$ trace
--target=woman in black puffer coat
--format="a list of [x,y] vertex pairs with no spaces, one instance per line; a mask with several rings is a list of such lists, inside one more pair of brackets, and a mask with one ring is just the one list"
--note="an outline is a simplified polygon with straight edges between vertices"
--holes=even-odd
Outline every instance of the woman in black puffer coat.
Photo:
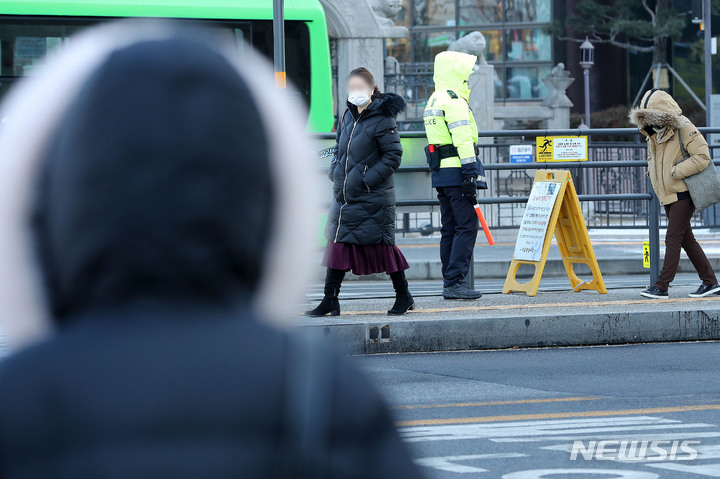
[[333,183],[333,201],[330,208],[326,233],[329,243],[323,263],[327,268],[324,298],[318,307],[305,313],[309,316],[340,315],[338,295],[346,271],[361,275],[385,272],[390,275],[396,294],[396,301],[388,315],[401,315],[414,308],[414,301],[409,291],[404,271],[410,266],[395,243],[395,192],[393,175],[401,163],[402,149],[395,118],[406,107],[403,98],[393,93],[379,93],[372,75],[366,68],[358,68],[350,73],[348,80],[348,106],[340,120],[337,133],[337,155],[330,168],[329,175]]

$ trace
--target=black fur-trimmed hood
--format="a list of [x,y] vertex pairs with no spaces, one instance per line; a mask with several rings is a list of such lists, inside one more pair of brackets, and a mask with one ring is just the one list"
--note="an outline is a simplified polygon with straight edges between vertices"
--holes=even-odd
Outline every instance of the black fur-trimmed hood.
[[[312,159],[304,154],[313,148],[297,126],[306,120],[291,104],[281,116],[271,113],[286,109],[270,87],[273,71],[263,62],[249,58],[239,61],[232,45],[208,43],[203,35],[186,37],[171,23],[149,20],[127,20],[86,30],[49,58],[41,72],[21,81],[3,101],[0,117],[11,119],[0,126],[0,232],[0,338],[14,351],[50,335],[59,322],[51,309],[52,294],[47,283],[49,269],[40,251],[53,247],[52,261],[64,263],[53,270],[66,275],[65,264],[70,258],[98,275],[110,274],[95,257],[106,261],[118,235],[126,235],[113,259],[124,268],[151,268],[151,263],[140,261],[139,256],[154,253],[154,258],[187,248],[183,256],[207,269],[207,250],[216,252],[233,242],[231,234],[238,228],[250,228],[238,206],[239,227],[217,221],[231,206],[253,200],[251,189],[245,199],[234,196],[243,175],[249,177],[250,164],[259,162],[268,180],[279,185],[272,190],[273,198],[261,211],[269,217],[262,249],[249,252],[261,258],[263,271],[250,298],[218,287],[218,277],[194,287],[206,297],[182,295],[182,302],[222,303],[233,308],[249,301],[262,319],[280,325],[295,312],[291,301],[277,301],[277,290],[287,297],[301,297],[313,259],[296,251],[311,250],[317,238],[310,219],[319,209],[317,176],[309,172]],[[246,170],[229,174],[239,158],[209,154],[213,149],[197,138],[204,133],[227,149],[231,138],[244,128],[226,122],[218,95],[227,90],[232,102],[254,107],[251,119],[260,125],[243,137],[255,145],[266,134],[264,153],[252,146],[250,157],[240,159]],[[105,128],[103,135],[88,130],[78,127],[78,121],[101,107],[86,99],[97,92],[105,100],[119,95],[125,101],[112,112],[122,118],[102,118],[102,122],[123,121],[131,127]],[[134,65],[121,71],[156,66],[157,75],[143,75],[141,83],[128,84],[125,77],[111,76],[116,88],[93,81],[123,58]],[[103,209],[97,197],[110,198],[121,185],[129,192],[132,181],[149,193],[161,178],[168,179],[156,202],[143,202],[137,194],[117,195],[117,209]],[[163,284],[143,275],[143,298],[159,302],[168,297]],[[141,114],[162,118],[128,144],[123,139],[140,126]],[[151,101],[130,103],[126,98],[135,98],[148,90],[150,82],[163,88]],[[178,276],[195,278],[187,269],[190,262],[171,259],[161,264],[178,270]],[[77,255],[55,246],[60,230]],[[162,137],[182,128],[188,138],[169,142]],[[74,223],[78,228],[66,227],[81,208],[88,212],[84,221]],[[200,146],[174,155],[169,150],[190,142]],[[118,155],[121,143],[129,161],[108,163],[113,155]],[[105,235],[90,247],[89,227]],[[66,160],[78,165],[81,159],[77,154],[96,159],[69,170]],[[140,164],[136,151],[142,144],[148,164]],[[171,235],[170,223],[182,226],[182,237]],[[188,104],[201,108],[203,117],[189,115]],[[305,190],[296,199],[293,183],[298,179]],[[59,184],[63,186],[62,203],[52,201]],[[107,221],[114,218],[128,226],[126,232]],[[278,205],[292,203],[309,216]],[[216,187],[207,181],[233,182],[232,186]],[[78,291],[63,280],[62,292]],[[212,71],[193,59],[198,58],[215,66]],[[231,282],[244,274],[237,265]],[[278,141],[272,132],[281,132],[288,141]],[[160,222],[158,208],[163,205],[167,214]],[[160,77],[176,72],[171,83]],[[166,50],[184,55],[171,58]],[[214,197],[219,208],[207,203]],[[106,286],[105,278],[92,280]],[[207,97],[216,98],[211,109]],[[192,161],[194,169],[181,168]],[[104,184],[96,180],[102,171]],[[218,131],[228,126],[233,132]],[[93,144],[99,151],[89,151]],[[57,157],[62,154],[62,167]]]
[[394,93],[382,93],[378,102],[378,108],[383,115],[396,117],[405,110],[406,102],[402,96]]
[[629,121],[641,129],[647,126],[652,126],[669,127],[674,129],[678,129],[688,120],[682,115],[682,111],[671,95],[661,90],[650,90],[643,96],[639,107],[632,109],[629,113]]
[[[363,116],[366,117],[376,115],[380,115],[394,118],[404,111],[406,106],[406,102],[402,96],[394,93],[382,93],[374,99]],[[353,116],[357,118],[358,114],[358,110],[356,106],[348,102],[347,105]]]

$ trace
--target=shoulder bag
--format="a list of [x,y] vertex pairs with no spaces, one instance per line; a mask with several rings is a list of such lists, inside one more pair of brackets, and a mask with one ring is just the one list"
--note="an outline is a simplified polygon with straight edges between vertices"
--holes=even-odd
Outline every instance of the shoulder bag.
[[[707,167],[699,173],[683,178],[686,184],[690,195],[697,212],[701,212],[711,205],[720,203],[720,179],[712,159]],[[686,149],[682,135],[681,130],[678,129],[679,142],[683,157],[682,161],[686,161],[690,156]]]

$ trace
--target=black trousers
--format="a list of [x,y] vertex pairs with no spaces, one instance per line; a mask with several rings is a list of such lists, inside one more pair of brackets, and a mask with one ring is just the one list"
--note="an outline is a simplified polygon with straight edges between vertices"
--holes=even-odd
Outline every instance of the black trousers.
[[462,195],[460,186],[436,188],[438,198],[440,202],[441,218],[441,235],[440,250],[444,287],[450,287],[466,279],[479,228],[479,223],[472,202]]

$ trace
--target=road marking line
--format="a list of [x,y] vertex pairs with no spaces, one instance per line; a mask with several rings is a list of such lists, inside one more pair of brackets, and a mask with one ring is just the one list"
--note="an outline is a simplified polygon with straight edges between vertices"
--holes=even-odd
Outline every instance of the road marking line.
[[[697,429],[704,429],[717,427],[711,424],[697,423],[686,424],[681,422],[680,424],[669,424],[651,425],[584,428],[578,427],[562,430],[557,429],[544,431],[543,435],[533,430],[531,434],[525,434],[521,431],[502,437],[490,438],[495,442],[505,442],[509,443],[522,442],[540,442],[550,440],[566,440],[570,441],[596,438],[602,436],[603,439],[621,439],[631,434],[636,439],[647,437],[661,439],[670,439],[689,434],[694,436],[701,435],[708,437],[720,437],[720,431],[694,431]],[[671,430],[673,431],[656,433],[657,430]],[[443,427],[460,427],[458,426],[439,426]],[[686,431],[691,428],[693,431]]]
[[[444,313],[459,312],[474,312],[502,310],[537,309],[567,307],[565,308],[584,307],[611,306],[618,306],[644,304],[683,303],[704,301],[713,302],[720,302],[720,297],[708,297],[704,298],[678,298],[646,300],[648,299],[630,300],[599,301],[568,303],[517,304],[511,305],[475,306],[439,308],[417,309],[408,312],[407,315]],[[380,314],[387,315],[387,311],[350,311],[341,313],[344,316],[376,315]]]
[[559,468],[555,469],[540,469],[526,470],[509,473],[502,476],[503,479],[544,479],[561,475],[571,475],[577,477],[587,477],[600,475],[608,479],[657,479],[659,476],[653,473],[635,470],[582,468]]
[[522,453],[492,453],[490,454],[464,455],[437,457],[431,457],[415,459],[415,462],[419,465],[433,468],[444,471],[456,473],[476,473],[487,472],[486,469],[453,463],[456,461],[467,461],[489,459],[507,459],[525,457],[529,455]]
[[[620,416],[616,417],[581,418],[550,420],[518,421],[409,427],[400,429],[401,437],[408,442],[443,441],[478,439],[488,439],[496,443],[513,442],[539,442],[564,440],[568,441],[590,439],[600,437],[609,439],[625,437],[632,432],[633,437],[673,435],[673,437],[687,433],[691,428],[694,437],[698,434],[709,437],[719,437],[720,432],[703,432],[702,429],[715,428],[713,424],[697,423],[684,423],[680,421],[660,418],[653,416]],[[663,433],[657,430],[673,431]]]
[[463,424],[529,420],[546,419],[590,417],[648,414],[713,410],[720,410],[720,404],[708,404],[704,405],[694,405],[671,407],[665,407],[637,409],[592,411],[567,412],[509,415],[485,416],[458,418],[449,418],[431,419],[398,421],[396,426],[403,427],[457,424]]
[[600,397],[568,397],[566,398],[553,398],[533,399],[509,401],[476,402],[441,404],[419,405],[396,406],[392,409],[423,409],[442,408],[465,407],[491,406],[496,405],[526,404],[539,403],[569,402],[578,401],[585,401],[607,399]]
[[[633,241],[623,241],[601,240],[592,240],[592,244],[595,246],[638,246],[643,244],[643,240]],[[438,244],[404,244],[399,245],[400,249],[432,248],[438,248]],[[698,242],[704,245],[713,245],[720,244],[720,241],[711,239],[702,240],[698,238]],[[494,244],[497,246],[515,246],[515,242],[499,242]],[[483,243],[477,242],[474,247],[488,247],[488,243]],[[556,240],[553,237],[553,244],[556,244]]]
[[709,477],[720,477],[720,464],[689,465],[669,463],[660,463],[658,464],[645,464],[649,467],[657,468],[677,472],[689,473]]
[[647,416],[637,415],[633,416],[604,417],[517,421],[431,426],[406,427],[400,430],[403,437],[416,437],[465,435],[487,437],[508,437],[508,435],[526,435],[532,433],[544,434],[548,431],[594,427],[613,427],[620,426],[627,427],[657,425],[671,425],[682,424],[682,421],[659,418],[655,416]]
[[[437,244],[403,244],[398,246],[401,250],[404,249],[427,248],[432,248],[436,249],[440,246]],[[515,246],[515,243],[511,242],[500,242],[495,244],[495,246]],[[486,243],[476,243],[475,246],[476,247],[490,246]]]

